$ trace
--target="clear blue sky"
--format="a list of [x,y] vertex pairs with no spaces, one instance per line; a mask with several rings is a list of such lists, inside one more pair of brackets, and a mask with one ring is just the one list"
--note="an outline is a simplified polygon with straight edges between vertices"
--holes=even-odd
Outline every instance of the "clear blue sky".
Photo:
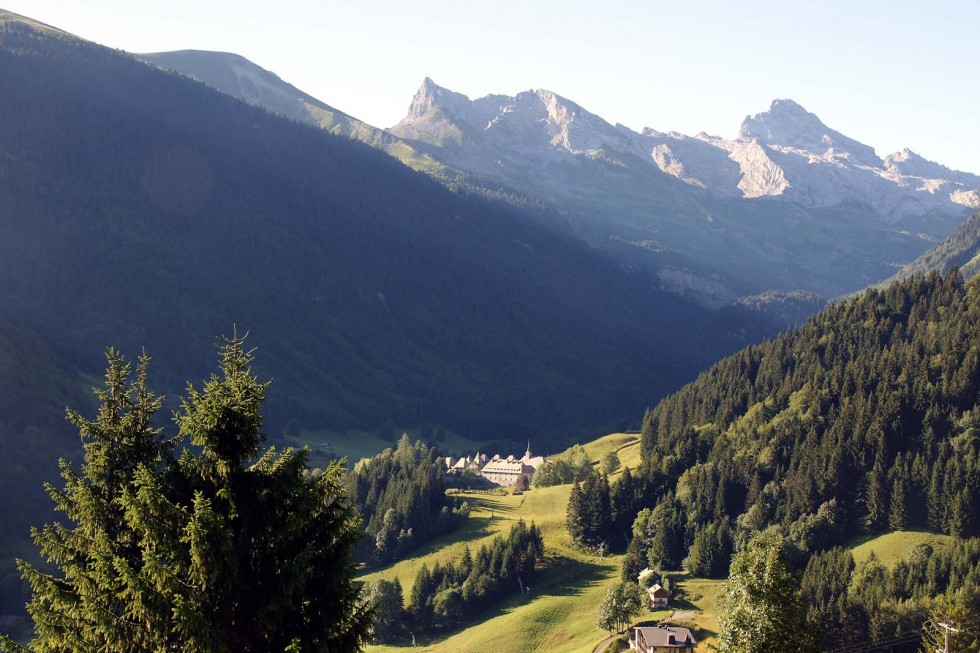
[[491,4],[463,0],[282,0],[263,3],[235,0],[3,0],[4,7],[106,45],[136,53],[191,48],[231,51],[241,54],[325,102],[382,128],[399,121],[424,76],[471,97],[537,88],[551,89],[614,123],[694,134],[700,131],[733,138],[744,115],[765,110],[773,98],[792,98],[822,118],[827,125],[874,147],[882,157],[904,146],[951,167],[980,173],[980,3],[975,0],[818,0],[727,0],[567,1],[499,0]]

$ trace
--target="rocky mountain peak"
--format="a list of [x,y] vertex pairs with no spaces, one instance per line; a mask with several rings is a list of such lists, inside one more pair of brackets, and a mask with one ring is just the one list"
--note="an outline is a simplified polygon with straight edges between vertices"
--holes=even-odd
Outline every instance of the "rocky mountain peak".
[[976,176],[965,173],[958,173],[938,163],[931,161],[907,148],[903,149],[885,158],[884,163],[885,168],[895,174],[902,174],[925,179],[945,179],[957,181],[967,185],[969,190],[973,190],[979,181]]
[[468,97],[440,86],[429,77],[425,77],[422,84],[411,102],[406,120],[415,120],[420,119],[430,111],[437,108],[450,115],[456,115],[470,105],[470,101]]
[[816,119],[815,115],[809,112],[802,106],[791,99],[775,99],[770,103],[769,113],[774,115],[797,116],[804,119]]
[[885,162],[891,162],[900,163],[912,160],[924,160],[924,158],[907,148],[903,148],[903,149],[886,157]]
[[[548,89],[526,90],[513,96],[492,94],[470,101],[466,96],[438,86],[426,77],[405,119],[391,130],[397,136],[426,142],[441,147],[445,161],[473,172],[520,185],[531,175],[540,183],[547,165],[579,157],[581,162],[596,162],[597,180],[602,180],[609,163],[628,168],[644,161],[680,181],[722,197],[777,197],[809,207],[823,208],[858,202],[871,206],[882,220],[893,221],[905,217],[922,217],[938,211],[957,212],[959,205],[980,205],[980,178],[951,171],[906,149],[882,161],[871,148],[827,126],[820,118],[792,99],[775,99],[765,111],[745,117],[737,138],[729,140],[701,132],[693,137],[646,128],[640,133],[610,122]],[[559,166],[551,182],[564,191],[569,185]]]
[[788,140],[796,141],[807,137],[820,139],[828,129],[815,114],[810,113],[798,103],[788,99],[777,99],[772,101],[768,111],[745,117],[739,131],[739,138],[749,140],[757,140],[765,144],[788,144]]
[[882,161],[871,148],[828,127],[815,115],[791,99],[777,99],[772,102],[768,111],[746,117],[740,128],[739,140],[754,140],[766,146],[799,150],[827,159],[845,159],[852,163],[875,167],[882,165]]
[[767,145],[804,145],[806,150],[815,144],[826,143],[825,138],[831,130],[816,116],[794,101],[786,99],[781,100],[777,99],[772,102],[768,111],[745,117],[739,131],[739,139],[756,140]]

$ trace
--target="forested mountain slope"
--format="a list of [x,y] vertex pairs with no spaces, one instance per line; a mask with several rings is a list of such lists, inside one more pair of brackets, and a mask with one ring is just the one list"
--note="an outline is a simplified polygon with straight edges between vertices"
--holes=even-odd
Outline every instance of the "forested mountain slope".
[[629,275],[574,241],[547,233],[515,209],[457,195],[367,146],[278,118],[187,80],[77,39],[44,33],[12,20],[0,34],[0,61],[5,92],[0,99],[0,203],[5,207],[0,242],[0,297],[6,314],[18,317],[89,373],[101,370],[103,348],[110,342],[131,353],[146,345],[168,394],[180,393],[185,379],[200,376],[216,335],[229,332],[234,322],[263,350],[261,372],[277,379],[268,399],[273,428],[291,419],[306,427],[373,427],[388,419],[405,426],[428,419],[476,436],[551,434],[617,421],[644,402],[640,387],[667,391],[717,356],[756,334],[664,292],[653,291],[642,275]]
[[[917,276],[826,309],[798,329],[721,361],[646,415],[642,440],[643,470],[659,503],[649,517],[651,539],[633,546],[636,565],[648,556],[676,565],[687,555],[709,567],[730,555],[731,545],[755,530],[779,524],[802,555],[819,550],[864,532],[923,528],[965,537],[980,533],[980,281],[965,283],[956,269],[945,275]],[[678,528],[655,528],[658,523],[678,523]]]
[[915,260],[904,267],[891,279],[881,284],[884,285],[896,279],[903,279],[918,274],[925,274],[931,271],[945,273],[954,267],[958,267],[965,278],[970,279],[980,271],[980,211],[964,221],[947,237]]
[[78,436],[65,421],[65,406],[70,404],[84,410],[91,406],[90,394],[83,392],[84,386],[78,372],[55,347],[30,329],[0,314],[0,453],[0,585],[0,615],[22,612],[24,603],[19,571],[14,566],[13,555],[27,555],[23,546],[27,540],[30,526],[51,514],[51,503],[41,484],[43,480],[56,480],[58,472],[57,458],[70,456],[80,449]]

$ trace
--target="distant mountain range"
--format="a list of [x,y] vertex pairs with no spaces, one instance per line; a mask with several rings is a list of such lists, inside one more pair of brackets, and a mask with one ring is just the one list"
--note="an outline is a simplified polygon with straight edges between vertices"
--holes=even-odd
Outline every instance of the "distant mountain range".
[[980,176],[952,171],[906,150],[881,160],[872,149],[825,126],[819,118],[791,100],[775,100],[768,111],[744,119],[736,139],[728,140],[701,133],[693,137],[646,128],[640,134],[618,124],[614,126],[572,102],[547,90],[526,91],[514,97],[493,95],[471,101],[426,79],[411,103],[407,116],[390,130],[395,135],[439,147],[445,160],[467,170],[515,182],[510,172],[517,162],[535,162],[546,172],[549,165],[568,158],[589,159],[629,155],[677,179],[721,197],[771,197],[795,202],[808,207],[830,207],[850,203],[864,204],[886,223],[946,214],[961,215],[964,207],[980,207]]
[[564,218],[563,228],[615,257],[625,266],[650,272],[658,286],[716,308],[744,296],[780,297],[779,293],[803,291],[829,297],[852,292],[889,276],[948,233],[980,203],[980,176],[952,171],[906,150],[881,159],[871,148],[832,129],[791,100],[776,100],[767,111],[745,119],[735,139],[631,129],[610,123],[557,94],[543,90],[470,99],[425,79],[403,120],[386,131],[374,128],[314,99],[238,55],[200,51],[136,55],[141,59],[188,75],[222,91],[276,113],[369,143],[451,185],[518,203],[537,202],[556,207]]

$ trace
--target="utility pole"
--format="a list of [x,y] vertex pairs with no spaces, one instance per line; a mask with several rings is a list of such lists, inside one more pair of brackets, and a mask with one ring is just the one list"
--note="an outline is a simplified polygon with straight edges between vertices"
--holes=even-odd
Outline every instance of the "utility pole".
[[952,653],[949,642],[949,637],[951,633],[956,633],[960,631],[949,624],[943,623],[937,623],[938,626],[943,629],[944,633],[944,648],[942,653]]

